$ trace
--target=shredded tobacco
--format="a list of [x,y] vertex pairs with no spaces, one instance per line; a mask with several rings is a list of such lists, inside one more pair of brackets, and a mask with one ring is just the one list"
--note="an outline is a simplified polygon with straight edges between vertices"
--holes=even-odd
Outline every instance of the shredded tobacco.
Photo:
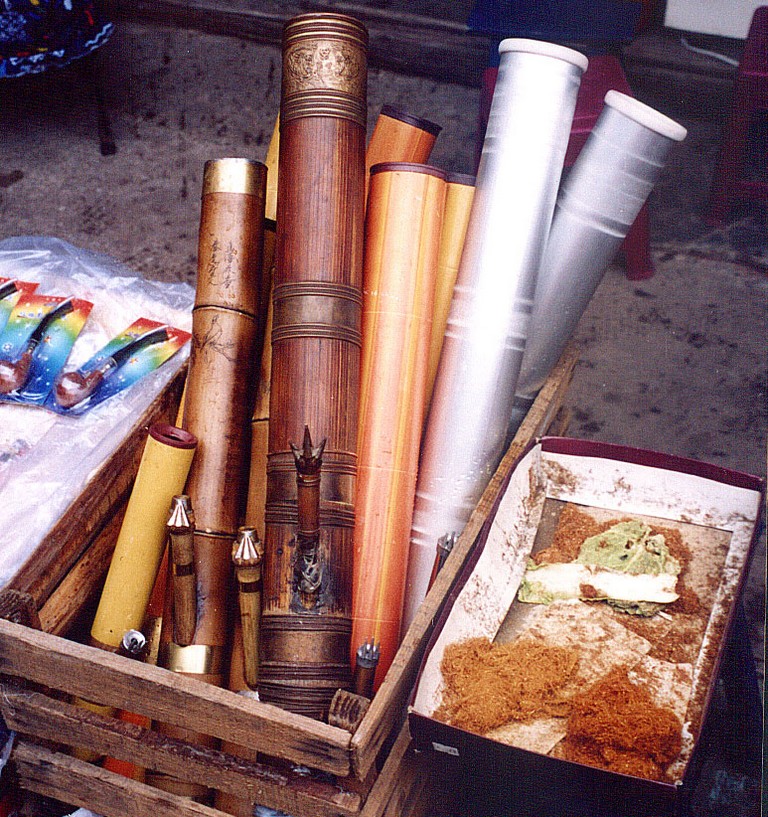
[[573,504],[566,504],[562,509],[552,541],[548,547],[535,554],[532,558],[538,564],[563,563],[572,562],[577,559],[581,546],[586,539],[608,530],[613,525],[615,521],[600,523]]
[[530,639],[519,639],[508,644],[497,645],[484,638],[474,638],[447,646],[441,664],[445,687],[441,705],[434,714],[435,718],[462,729],[481,734],[510,721],[527,721],[542,717],[565,716],[569,710],[569,703],[560,692],[578,668],[578,654],[576,650],[547,645]]
[[625,670],[616,670],[572,700],[572,712],[567,719],[567,735],[562,745],[565,759],[603,768],[610,771],[663,781],[666,768],[680,753],[682,724],[671,710],[659,707],[654,703],[648,691],[630,681]]

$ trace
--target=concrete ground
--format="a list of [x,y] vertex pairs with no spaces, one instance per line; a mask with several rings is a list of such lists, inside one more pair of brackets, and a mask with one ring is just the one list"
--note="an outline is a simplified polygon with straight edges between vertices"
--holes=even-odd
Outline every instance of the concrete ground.
[[[115,155],[100,155],[91,81],[77,68],[0,84],[0,238],[15,235],[51,235],[89,249],[108,253],[151,278],[194,281],[202,170],[205,160],[229,155],[263,160],[279,102],[280,56],[277,48],[193,31],[123,23],[99,54],[100,77],[117,149]],[[570,435],[667,451],[766,476],[766,331],[768,327],[768,255],[764,211],[741,208],[720,229],[708,228],[702,219],[728,101],[722,97],[722,81],[709,89],[699,70],[695,98],[685,92],[685,71],[677,65],[674,83],[665,88],[653,71],[646,72],[634,49],[631,78],[637,96],[684,123],[690,134],[675,150],[651,200],[652,240],[656,276],[644,281],[627,281],[620,258],[607,272],[576,332],[581,359],[566,400],[573,413]],[[432,162],[451,171],[472,172],[479,90],[373,69],[369,77],[369,126],[386,102],[443,125]],[[765,582],[765,548],[763,535],[746,582],[744,601],[752,650],[762,673]],[[723,68],[713,63],[713,72],[722,80]]]

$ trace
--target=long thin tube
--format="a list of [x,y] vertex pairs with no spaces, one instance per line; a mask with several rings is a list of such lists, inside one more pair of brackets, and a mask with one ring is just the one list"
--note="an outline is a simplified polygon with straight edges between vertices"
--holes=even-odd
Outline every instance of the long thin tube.
[[[272,348],[265,530],[264,589],[260,639],[259,693],[262,700],[316,718],[324,718],[335,691],[350,682],[349,651],[359,381],[363,243],[367,62],[367,32],[362,24],[343,14],[310,14],[292,18],[284,29],[280,130],[276,265],[274,274]],[[320,586],[311,603],[298,590],[305,578],[296,545],[298,517],[296,466],[291,446],[300,444],[306,425],[315,441],[325,440],[320,491],[320,542],[317,567]]]

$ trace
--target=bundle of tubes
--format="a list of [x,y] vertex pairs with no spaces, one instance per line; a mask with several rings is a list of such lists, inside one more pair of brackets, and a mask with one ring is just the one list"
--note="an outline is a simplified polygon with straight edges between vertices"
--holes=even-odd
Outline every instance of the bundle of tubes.
[[[500,43],[500,68],[476,177],[445,172],[429,162],[440,126],[390,106],[383,107],[366,148],[366,30],[356,19],[340,14],[307,14],[288,21],[284,34],[281,108],[264,163],[237,158],[209,161],[204,169],[192,355],[179,427],[153,428],[92,632],[93,644],[115,651],[128,631],[141,628],[150,597],[166,599],[157,661],[163,666],[314,718],[328,719],[335,692],[348,689],[370,698],[379,687],[440,566],[463,529],[519,423],[562,352],[597,285],[658,178],[672,145],[686,136],[680,125],[630,97],[611,90],[596,126],[565,181],[560,179],[585,57],[559,45],[516,39]],[[153,773],[153,784],[205,801],[210,793]],[[216,804],[233,813],[250,813],[253,804],[220,796]],[[168,733],[203,742],[205,738],[162,726]],[[254,757],[252,748],[225,745],[227,751]],[[146,489],[145,470],[163,491]]]

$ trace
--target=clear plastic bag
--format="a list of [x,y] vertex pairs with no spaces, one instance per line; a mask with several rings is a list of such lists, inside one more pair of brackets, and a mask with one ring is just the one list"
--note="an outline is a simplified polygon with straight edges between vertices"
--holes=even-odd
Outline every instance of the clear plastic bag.
[[[189,356],[188,343],[175,356],[129,388],[79,416],[64,416],[26,405],[0,404],[0,528],[3,532],[3,546],[0,550],[0,587],[5,585],[34,551],[49,530],[83,490],[95,470],[114,453],[135,422],[178,371]],[[190,331],[194,289],[187,283],[165,283],[148,280],[110,257],[75,247],[61,240],[48,237],[16,237],[0,241],[0,276],[38,282],[40,290],[49,294],[84,298],[95,305],[70,355],[67,366],[78,366],[87,360],[113,336],[140,316]]]

